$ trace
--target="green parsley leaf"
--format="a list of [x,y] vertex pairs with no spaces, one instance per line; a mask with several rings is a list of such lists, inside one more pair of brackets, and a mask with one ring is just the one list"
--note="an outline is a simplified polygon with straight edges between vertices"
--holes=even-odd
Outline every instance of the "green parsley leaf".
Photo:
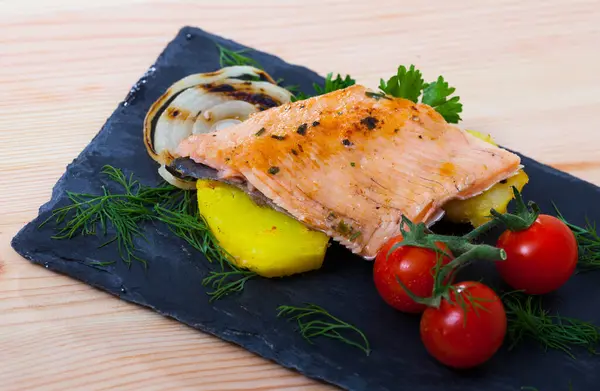
[[416,69],[414,65],[411,65],[408,71],[405,66],[401,66],[398,68],[397,75],[393,76],[386,83],[383,78],[380,81],[380,89],[387,94],[395,97],[407,99],[417,103],[425,84],[421,72]]
[[439,76],[437,81],[425,85],[423,92],[422,102],[432,107],[445,118],[446,121],[450,123],[458,123],[461,119],[458,113],[462,112],[462,103],[459,102],[460,97],[456,96],[446,99],[455,92],[455,88],[449,86],[442,76]]
[[343,89],[356,84],[356,81],[350,75],[346,75],[344,79],[339,73],[335,79],[333,79],[333,73],[329,73],[326,77],[324,85],[322,86],[316,83],[313,83],[314,95],[304,93],[300,91],[294,94],[292,101],[293,102],[307,99],[311,97],[321,95],[332,92],[338,90]]
[[315,95],[321,95],[349,87],[350,86],[355,85],[356,81],[348,75],[343,79],[339,73],[335,79],[333,79],[333,73],[329,73],[326,77],[325,83],[323,87],[322,87],[316,83],[312,84],[317,94]]

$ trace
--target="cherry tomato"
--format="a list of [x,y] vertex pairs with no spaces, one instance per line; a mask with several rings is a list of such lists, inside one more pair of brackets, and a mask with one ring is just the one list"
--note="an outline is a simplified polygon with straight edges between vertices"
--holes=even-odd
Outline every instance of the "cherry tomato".
[[[403,239],[400,235],[389,240],[378,253],[374,266],[374,279],[375,285],[381,297],[391,306],[403,312],[416,313],[423,312],[427,306],[414,302],[398,282],[397,277],[414,294],[421,297],[431,297],[434,283],[433,270],[437,263],[438,254],[433,250],[409,246],[401,246],[387,257],[388,253],[392,246]],[[436,245],[443,251],[450,254],[450,250],[442,242]],[[450,262],[448,256],[442,259],[443,264]]]
[[[505,310],[500,299],[492,289],[479,282],[463,282],[454,285],[455,290],[450,293],[450,302],[445,299],[441,301],[439,308],[430,307],[426,309],[421,318],[420,329],[421,338],[428,352],[441,363],[454,368],[470,368],[484,363],[495,353],[502,344],[506,333],[507,322]],[[459,305],[460,300],[455,292],[462,297],[464,306]]]
[[501,235],[496,246],[503,249],[507,252],[507,260],[495,263],[502,277],[512,288],[524,290],[527,294],[544,294],[556,290],[565,283],[574,272],[578,258],[578,247],[576,239],[571,230],[561,221],[555,217],[547,215],[539,215],[533,224],[525,230],[512,232],[508,230]]

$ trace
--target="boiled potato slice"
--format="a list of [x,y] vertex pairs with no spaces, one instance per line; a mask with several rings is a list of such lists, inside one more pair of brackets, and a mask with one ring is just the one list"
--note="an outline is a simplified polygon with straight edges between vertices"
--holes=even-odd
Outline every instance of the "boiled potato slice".
[[198,202],[199,209],[222,248],[232,256],[239,267],[249,269],[265,277],[280,277],[321,268],[329,240],[327,235],[310,229],[293,218],[267,207],[259,206],[245,193],[237,188],[217,181],[205,180],[197,180]]
[[[529,179],[526,173],[521,169],[517,175],[507,179],[505,182],[498,183],[488,190],[477,196],[466,200],[454,200],[447,203],[444,207],[447,217],[450,221],[458,223],[471,223],[475,228],[490,220],[490,211],[492,208],[501,213],[506,213],[508,203],[514,198],[512,187],[515,186],[520,192]],[[470,130],[466,130],[473,135],[496,146],[496,144],[490,135]]]

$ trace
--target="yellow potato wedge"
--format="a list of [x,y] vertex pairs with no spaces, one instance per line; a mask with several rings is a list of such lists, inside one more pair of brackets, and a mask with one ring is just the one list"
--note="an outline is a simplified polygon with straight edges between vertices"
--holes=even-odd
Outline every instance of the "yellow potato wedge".
[[[511,186],[515,186],[520,192],[529,180],[527,174],[521,169],[518,174],[500,183],[498,183],[488,190],[481,194],[472,198],[465,200],[454,200],[447,203],[444,207],[446,214],[446,218],[453,222],[460,223],[471,223],[475,228],[490,220],[489,215],[492,208],[501,213],[505,213],[509,203],[514,197]],[[492,144],[497,145],[490,135],[471,130],[466,130],[472,135]]]
[[209,180],[198,180],[197,184],[198,206],[201,213],[223,249],[231,254],[238,266],[255,272],[264,277],[281,277],[321,268],[330,237],[323,233],[312,230],[291,217],[267,207],[259,206],[245,193],[239,189],[221,182]]

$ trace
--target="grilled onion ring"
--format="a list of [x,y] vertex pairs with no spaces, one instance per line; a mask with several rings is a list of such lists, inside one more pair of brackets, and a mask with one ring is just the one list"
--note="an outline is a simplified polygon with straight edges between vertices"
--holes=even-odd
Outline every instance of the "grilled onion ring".
[[232,66],[208,73],[190,75],[173,84],[151,107],[144,120],[144,142],[149,155],[160,164],[159,174],[170,183],[180,188],[194,188],[194,183],[176,177],[164,168],[177,157],[176,149],[181,141],[193,134],[213,132],[243,121],[253,113],[277,106],[290,101],[292,94],[284,88],[278,86],[266,72],[250,66]]

